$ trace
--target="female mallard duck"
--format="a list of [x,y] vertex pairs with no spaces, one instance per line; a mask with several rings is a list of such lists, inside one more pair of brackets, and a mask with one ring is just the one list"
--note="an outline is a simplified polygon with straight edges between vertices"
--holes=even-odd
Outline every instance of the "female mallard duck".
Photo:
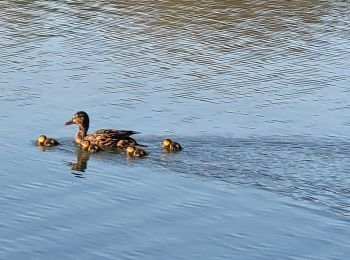
[[126,139],[130,139],[134,140],[129,136],[140,132],[126,130],[108,129],[102,129],[95,131],[90,134],[87,134],[89,127],[89,117],[85,111],[79,111],[74,114],[70,120],[65,123],[66,127],[68,125],[74,124],[78,125],[78,130],[75,136],[75,142],[81,144],[83,140],[87,140],[91,143],[97,146],[102,150],[109,149],[115,149],[119,140]]
[[41,146],[43,146],[50,147],[59,145],[60,144],[56,140],[52,138],[48,138],[44,135],[40,135],[37,140],[37,144]]
[[169,139],[164,139],[162,143],[163,148],[170,151],[178,151],[182,150],[182,148],[180,144]]
[[81,145],[83,149],[89,152],[95,153],[99,151],[100,151],[100,149],[97,145],[91,144],[91,142],[87,140],[85,140],[81,142]]
[[125,152],[128,156],[139,157],[143,157],[148,155],[148,153],[144,150],[140,148],[136,148],[135,146],[131,145],[130,145],[126,148]]

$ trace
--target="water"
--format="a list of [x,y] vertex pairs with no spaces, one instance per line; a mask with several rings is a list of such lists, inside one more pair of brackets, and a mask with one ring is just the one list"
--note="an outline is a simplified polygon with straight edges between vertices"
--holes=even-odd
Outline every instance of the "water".
[[[350,181],[348,175],[350,167],[349,111],[350,19],[350,5],[343,1],[261,1],[248,3],[240,1],[126,1],[0,1],[0,147],[0,174],[2,182],[0,193],[0,259],[63,259],[287,259],[347,259],[349,252]],[[91,129],[116,128],[142,131],[137,140],[148,145],[149,158],[142,160],[129,160],[123,154],[105,153],[89,155],[76,148],[72,142],[75,127],[66,128],[62,125],[77,110],[87,110],[91,119]],[[39,134],[55,136],[63,145],[43,152],[33,144]],[[162,152],[159,146],[163,137],[177,138],[185,149],[182,153],[169,154]]]

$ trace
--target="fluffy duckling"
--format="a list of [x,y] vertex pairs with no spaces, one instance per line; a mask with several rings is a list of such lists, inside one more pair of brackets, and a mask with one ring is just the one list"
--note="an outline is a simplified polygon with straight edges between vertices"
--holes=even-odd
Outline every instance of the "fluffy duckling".
[[48,138],[44,135],[40,135],[37,140],[37,144],[41,146],[51,147],[59,145],[58,141],[52,138]]
[[95,153],[99,151],[101,149],[96,145],[94,145],[89,142],[91,141],[85,140],[83,141],[82,141],[81,145],[83,149],[89,152]]
[[148,153],[144,150],[140,148],[136,148],[135,146],[129,145],[126,149],[125,151],[128,156],[139,157],[143,157],[148,155]]
[[178,151],[182,150],[182,148],[180,144],[169,139],[165,139],[162,141],[162,145],[164,149],[171,151]]

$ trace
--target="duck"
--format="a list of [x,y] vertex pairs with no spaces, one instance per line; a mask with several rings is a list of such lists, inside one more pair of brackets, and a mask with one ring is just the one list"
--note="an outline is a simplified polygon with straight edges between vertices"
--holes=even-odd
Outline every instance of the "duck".
[[125,153],[129,156],[136,157],[144,157],[148,155],[148,153],[144,150],[140,148],[136,147],[132,145],[130,145],[125,149]]
[[83,140],[85,141],[82,141],[81,146],[83,149],[84,150],[90,152],[95,153],[99,151],[100,151],[100,149],[97,145],[91,144],[91,142],[87,140]]
[[134,140],[130,136],[135,134],[139,134],[140,132],[128,130],[108,129],[103,129],[97,130],[88,135],[89,125],[89,121],[90,123],[89,117],[87,113],[83,111],[79,111],[74,113],[71,119],[65,122],[65,126],[76,124],[78,128],[74,138],[75,142],[81,145],[84,140],[88,140],[90,143],[95,145],[99,147],[99,149],[104,150],[116,149],[118,141],[125,139],[130,139]]
[[37,144],[40,146],[51,147],[59,145],[58,141],[52,138],[49,138],[45,135],[40,135],[37,140]]
[[172,140],[167,138],[162,141],[162,145],[165,150],[172,151],[178,151],[182,150],[182,148],[180,144],[176,142],[172,141]]

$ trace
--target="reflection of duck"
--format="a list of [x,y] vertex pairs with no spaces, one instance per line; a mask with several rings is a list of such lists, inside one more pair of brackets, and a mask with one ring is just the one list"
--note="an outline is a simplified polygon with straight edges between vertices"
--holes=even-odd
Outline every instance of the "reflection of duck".
[[126,130],[106,129],[102,129],[95,131],[88,135],[87,133],[89,128],[89,117],[85,111],[79,111],[74,114],[70,120],[65,123],[66,127],[68,125],[74,124],[78,125],[78,130],[75,136],[75,140],[79,145],[84,140],[88,140],[93,144],[98,146],[101,150],[110,149],[115,149],[117,146],[117,142],[120,140],[129,138],[132,135],[138,133],[138,132]]
[[83,172],[87,169],[87,162],[89,159],[89,153],[86,151],[79,149],[77,151],[77,157],[75,162],[68,163],[72,170]]
[[59,144],[56,140],[52,138],[48,138],[44,135],[40,135],[37,140],[37,144],[41,146],[51,147],[53,146],[57,146]]
[[148,153],[144,150],[140,148],[136,148],[135,146],[129,145],[126,149],[126,151],[125,151],[128,156],[139,157],[143,157],[148,155]]
[[178,151],[182,150],[182,148],[180,144],[169,139],[164,139],[162,143],[163,148],[170,151]]
[[85,141],[82,141],[81,145],[83,149],[89,152],[95,153],[99,151],[100,150],[98,146],[93,144],[91,144],[91,142],[87,140],[83,140]]

